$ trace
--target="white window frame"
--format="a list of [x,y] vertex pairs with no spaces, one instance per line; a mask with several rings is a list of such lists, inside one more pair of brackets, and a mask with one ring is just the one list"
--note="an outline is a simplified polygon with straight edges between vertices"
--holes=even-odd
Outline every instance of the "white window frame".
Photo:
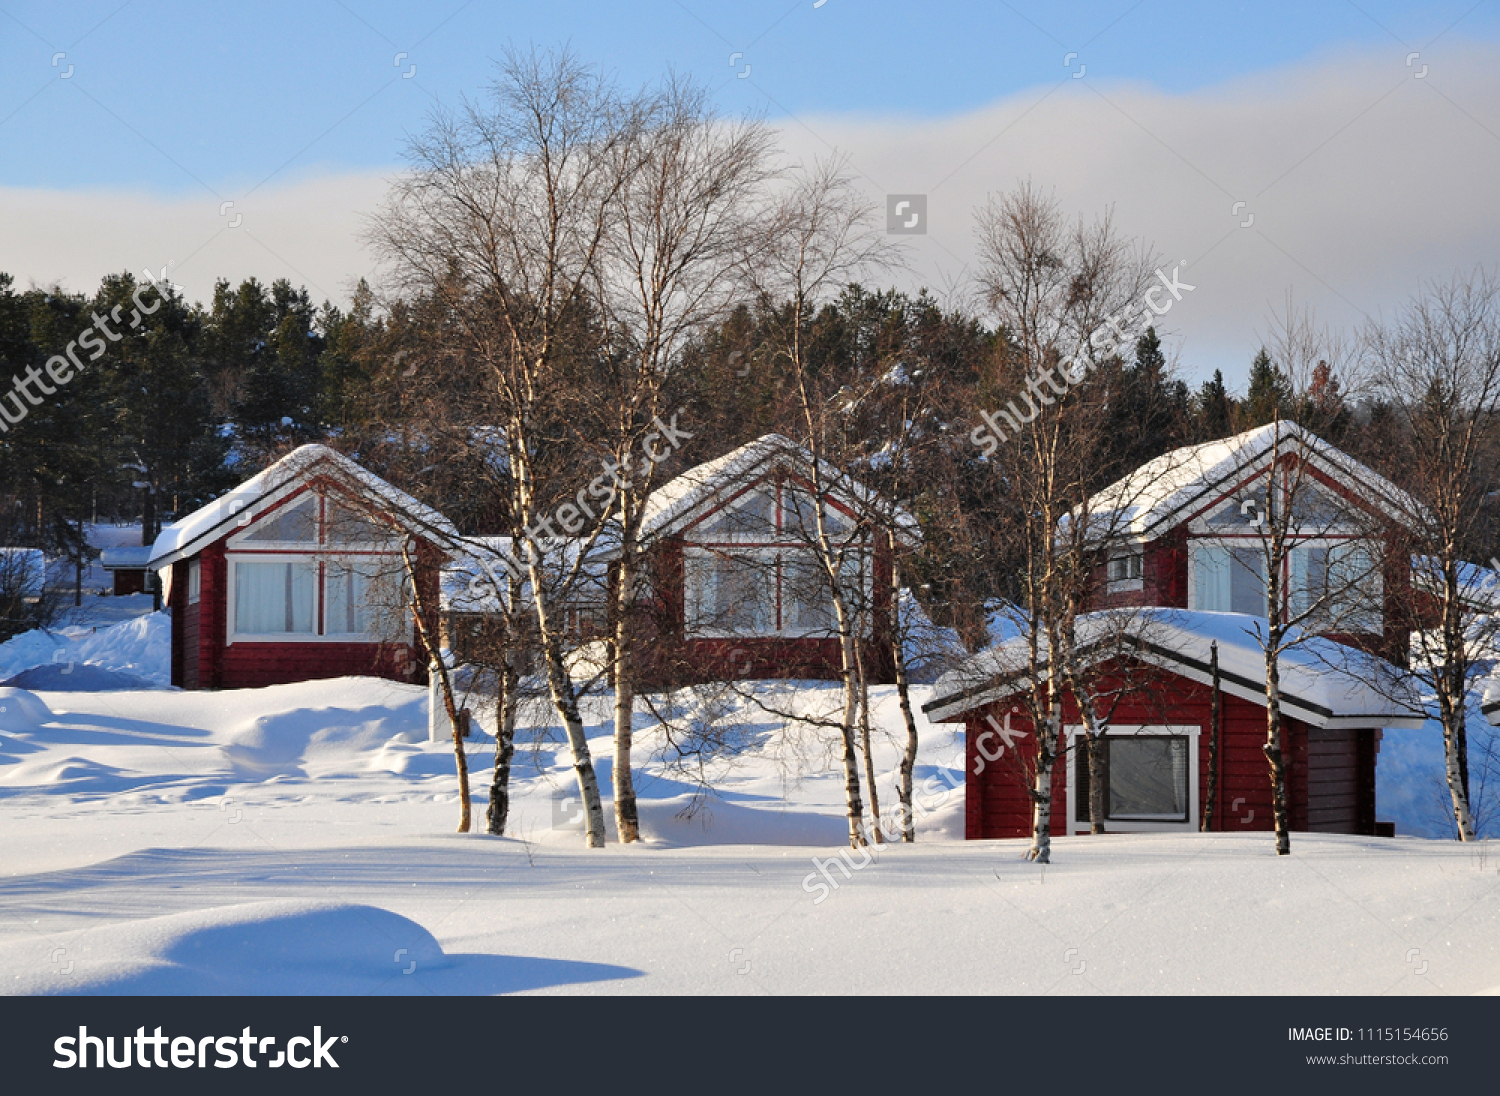
[[[1282,588],[1286,601],[1285,611],[1288,617],[1295,615],[1293,580],[1295,576],[1291,553],[1300,549],[1317,548],[1329,548],[1360,543],[1372,550],[1377,561],[1383,560],[1386,546],[1379,538],[1352,536],[1327,535],[1302,538],[1291,538],[1286,547]],[[1187,598],[1189,611],[1204,611],[1197,603],[1197,562],[1194,547],[1249,548],[1264,553],[1264,541],[1257,535],[1242,536],[1191,536],[1187,541],[1188,580],[1187,585]],[[1382,571],[1378,566],[1374,572],[1380,586],[1379,594],[1380,608],[1378,612],[1380,627],[1368,632],[1343,629],[1340,634],[1380,635],[1384,626],[1384,579]],[[1256,616],[1265,610],[1263,598]]]
[[187,579],[187,587],[186,604],[191,605],[198,604],[201,599],[201,561],[195,558],[188,564]]
[[[226,646],[239,642],[268,643],[316,643],[377,644],[390,642],[390,638],[377,633],[327,633],[328,564],[351,554],[344,552],[239,552],[226,555]],[[245,633],[238,631],[236,622],[237,568],[240,563],[309,563],[317,567],[314,632],[310,633]],[[381,568],[395,566],[399,557],[394,554],[360,553],[359,558],[381,561]]]
[[[838,638],[836,620],[829,628],[819,629],[793,628],[786,623],[787,609],[783,570],[786,556],[802,555],[816,562],[815,549],[807,545],[769,544],[763,542],[726,544],[721,549],[695,544],[684,545],[683,588],[684,633],[691,639],[798,638]],[[695,626],[690,613],[691,596],[687,588],[693,560],[717,559],[726,556],[753,557],[771,573],[773,628],[753,633],[728,629]],[[859,638],[869,638],[872,614],[868,607],[873,593],[871,553],[866,549],[850,549],[845,555],[844,568],[858,565],[863,607],[855,606],[860,625],[856,632]]]
[[[1197,832],[1200,820],[1199,757],[1199,738],[1204,728],[1196,725],[1111,725],[1105,738],[1111,739],[1141,736],[1186,737],[1188,746],[1187,770],[1188,782],[1188,807],[1186,821],[1137,820],[1110,820],[1105,823],[1110,833],[1147,832]],[[1076,765],[1087,752],[1084,725],[1068,725],[1065,729],[1069,751],[1065,756],[1066,782],[1066,834],[1090,833],[1091,825],[1089,820],[1077,821],[1078,807],[1076,781]]]
[[[1144,590],[1144,551],[1142,547],[1132,550],[1113,553],[1106,560],[1107,593],[1118,593]],[[1110,570],[1116,562],[1123,560],[1137,560],[1136,575],[1118,579],[1110,576]]]

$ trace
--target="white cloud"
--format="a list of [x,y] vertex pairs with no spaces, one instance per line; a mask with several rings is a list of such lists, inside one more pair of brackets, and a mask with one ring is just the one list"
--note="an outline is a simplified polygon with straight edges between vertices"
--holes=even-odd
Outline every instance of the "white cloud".
[[210,302],[217,278],[238,282],[252,275],[267,283],[281,276],[306,287],[316,301],[346,302],[357,279],[372,272],[372,260],[358,240],[361,214],[373,211],[385,192],[387,175],[374,172],[320,176],[258,190],[246,197],[224,194],[235,203],[221,214],[221,199],[209,193],[167,198],[131,192],[0,189],[0,270],[15,275],[18,284],[58,285],[74,292],[90,292],[106,274],[149,269],[155,274],[170,263],[169,279],[182,286],[188,300]]
[[[1140,84],[1110,83],[1098,74],[1008,97],[980,110],[950,118],[807,117],[782,126],[787,150],[804,158],[836,147],[849,154],[883,219],[885,192],[929,194],[930,235],[912,238],[911,268],[897,280],[940,290],[961,280],[972,257],[972,211],[986,196],[1028,178],[1055,191],[1067,210],[1091,216],[1112,204],[1120,227],[1153,242],[1166,261],[1189,260],[1184,278],[1199,288],[1166,318],[1191,376],[1222,366],[1232,385],[1242,381],[1271,309],[1291,290],[1329,321],[1347,327],[1397,304],[1427,280],[1500,258],[1500,48],[1457,43],[1433,48],[1408,68],[1403,51],[1334,55],[1184,95],[1169,95]],[[372,274],[372,259],[359,242],[360,214],[373,211],[385,190],[385,173],[321,175],[256,191],[222,216],[213,195],[167,198],[107,191],[0,190],[0,268],[28,281],[86,291],[108,272],[165,266],[191,299],[208,301],[215,278],[290,278],[320,299],[345,300],[356,278]]]
[[1199,287],[1164,320],[1181,339],[1182,363],[1194,378],[1221,366],[1231,384],[1242,383],[1271,309],[1282,307],[1288,290],[1317,309],[1320,318],[1347,328],[1398,304],[1427,280],[1500,259],[1500,49],[1455,46],[1405,65],[1405,52],[1336,56],[1183,96],[1086,78],[1013,96],[970,114],[941,120],[809,118],[787,129],[788,146],[801,156],[826,154],[831,144],[848,155],[883,214],[885,193],[928,193],[931,230],[912,240],[910,284],[941,289],[962,278],[972,258],[972,213],[990,194],[1026,178],[1055,191],[1066,210],[1092,217],[1112,204],[1119,227],[1153,243],[1167,262],[1189,261],[1184,279]]

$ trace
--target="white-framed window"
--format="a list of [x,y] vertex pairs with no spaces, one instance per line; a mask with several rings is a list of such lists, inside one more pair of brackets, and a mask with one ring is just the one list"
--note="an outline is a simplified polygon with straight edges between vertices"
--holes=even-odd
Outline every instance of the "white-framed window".
[[189,564],[187,574],[187,604],[191,605],[199,603],[201,596],[201,561],[194,559]]
[[[747,490],[707,517],[694,528],[692,536],[696,540],[719,542],[794,542],[806,544],[814,541],[817,534],[817,517],[811,492],[789,482],[763,482]],[[846,539],[853,529],[851,516],[832,503],[824,503],[824,529],[830,537]]]
[[[685,623],[690,637],[772,636],[805,637],[837,635],[837,615],[823,563],[808,549],[745,547],[722,549],[687,548],[684,556]],[[842,565],[841,590],[846,591],[848,608],[861,615],[857,625],[863,633],[869,613],[864,610],[870,587],[869,570],[864,555],[851,553]]]
[[777,629],[774,581],[774,554],[743,551],[688,551],[685,555],[685,595],[686,623],[689,634],[725,636],[774,633]]
[[231,635],[235,637],[274,637],[311,636],[316,634],[318,610],[318,563],[304,558],[231,560],[232,618]]
[[[1379,546],[1367,540],[1318,538],[1291,544],[1286,551],[1286,573],[1282,576],[1289,614],[1296,617],[1311,610],[1313,614],[1305,625],[1313,631],[1329,630],[1344,633],[1379,633],[1382,629],[1382,581]],[[1241,538],[1220,540],[1196,539],[1189,543],[1189,609],[1216,612],[1231,612],[1264,617],[1266,613],[1266,552],[1258,539]]]
[[406,626],[404,566],[398,552],[401,534],[335,496],[309,490],[227,539],[227,641],[332,642],[388,642],[398,637]]
[[277,555],[231,554],[228,559],[228,642],[259,641],[304,642],[386,642],[398,639],[405,626],[406,584],[400,559],[394,556]]
[[1265,554],[1258,542],[1223,542],[1196,540],[1189,544],[1189,569],[1190,609],[1212,612],[1231,612],[1264,617],[1266,612]]
[[[1165,725],[1161,726],[1111,726],[1102,739],[1105,825],[1112,832],[1197,831],[1199,808],[1199,726]],[[1068,833],[1088,832],[1091,828],[1090,775],[1084,726],[1066,727],[1069,749],[1067,771]]]
[[323,635],[347,638],[379,638],[394,613],[404,618],[405,581],[401,562],[394,556],[381,557],[329,558],[323,561],[324,588]]
[[1143,589],[1143,552],[1136,551],[1111,556],[1107,562],[1107,575],[1108,591],[1112,593]]
[[1311,613],[1306,625],[1311,630],[1344,633],[1380,633],[1383,628],[1383,581],[1380,552],[1370,542],[1347,541],[1311,545],[1293,550],[1290,555],[1290,607],[1293,614]]

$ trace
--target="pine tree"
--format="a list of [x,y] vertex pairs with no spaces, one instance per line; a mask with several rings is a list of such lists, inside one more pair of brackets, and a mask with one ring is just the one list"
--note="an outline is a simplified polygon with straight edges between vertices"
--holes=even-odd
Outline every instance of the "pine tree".
[[1293,408],[1291,386],[1285,374],[1275,365],[1266,349],[1262,346],[1252,362],[1247,399],[1241,407],[1242,421],[1239,425],[1241,429],[1248,429],[1267,424],[1279,418],[1288,418]]
[[1211,379],[1203,383],[1195,399],[1197,441],[1216,440],[1227,437],[1233,432],[1233,414],[1235,409],[1227,390],[1221,370],[1216,369]]

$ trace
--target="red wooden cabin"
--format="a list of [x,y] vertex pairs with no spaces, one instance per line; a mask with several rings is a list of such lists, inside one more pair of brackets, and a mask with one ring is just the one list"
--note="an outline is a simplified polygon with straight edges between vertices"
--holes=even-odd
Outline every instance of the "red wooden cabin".
[[[1110,698],[1106,806],[1109,830],[1197,830],[1209,785],[1210,643],[1219,645],[1222,717],[1213,829],[1271,829],[1271,789],[1263,746],[1266,736],[1264,655],[1254,636],[1266,626],[1264,530],[1267,515],[1291,515],[1282,581],[1285,620],[1301,619],[1309,637],[1280,658],[1292,828],[1364,834],[1376,832],[1375,761],[1382,729],[1419,727],[1423,721],[1397,663],[1405,660],[1404,624],[1412,568],[1404,531],[1417,504],[1380,476],[1292,423],[1278,423],[1220,441],[1167,453],[1103,491],[1070,520],[1089,521],[1107,561],[1098,568],[1090,627],[1111,636],[1095,653],[1099,689]],[[981,653],[941,680],[925,710],[933,720],[966,724],[968,756],[966,833],[971,837],[1021,837],[1032,832],[1032,804],[1025,774],[1036,740],[1017,698],[1032,687],[1022,642],[1016,640]],[[1068,751],[1054,773],[1056,835],[1089,830],[1084,750]],[[1076,702],[1065,690],[1061,698],[1071,746],[1082,729]]]
[[408,544],[427,605],[436,607],[439,569],[458,534],[445,518],[323,445],[304,445],[234,490],[163,530],[152,549],[150,567],[162,572],[172,621],[172,682],[186,689],[251,687],[349,675],[369,675],[410,682],[425,681],[426,665],[407,605],[402,545]]
[[895,676],[889,643],[892,554],[881,527],[895,527],[899,543],[914,543],[919,534],[915,519],[823,461],[816,467],[808,450],[781,435],[769,435],[682,474],[655,491],[648,500],[641,536],[652,544],[648,624],[655,636],[642,668],[646,686],[656,688],[727,678],[837,679],[841,660],[834,608],[826,577],[814,552],[817,519],[813,499],[821,487],[826,533],[843,558],[842,588],[851,592],[858,611],[862,658],[873,682],[890,683]]
[[[1150,610],[1128,614],[1106,612],[1083,618],[1080,629],[1110,635],[1099,649],[1095,689],[1109,700],[1105,763],[1107,831],[1198,831],[1212,781],[1215,790],[1210,829],[1232,831],[1272,829],[1271,792],[1265,755],[1266,717],[1263,652],[1251,634],[1254,619],[1226,613]],[[1281,657],[1283,729],[1291,829],[1319,832],[1376,834],[1375,762],[1383,729],[1418,729],[1424,720],[1411,701],[1401,702],[1403,673],[1377,656],[1322,638],[1312,638]],[[973,838],[1029,837],[1033,822],[1030,771],[1036,755],[1036,737],[1020,695],[1031,688],[1023,640],[1013,640],[982,653],[940,681],[924,711],[933,722],[963,722],[966,730],[966,837]],[[1084,729],[1075,698],[1065,689],[1061,700],[1068,751],[1054,770],[1054,836],[1090,831],[1087,752],[1077,746]],[[1217,643],[1221,713],[1217,771],[1211,770],[1212,644]]]

